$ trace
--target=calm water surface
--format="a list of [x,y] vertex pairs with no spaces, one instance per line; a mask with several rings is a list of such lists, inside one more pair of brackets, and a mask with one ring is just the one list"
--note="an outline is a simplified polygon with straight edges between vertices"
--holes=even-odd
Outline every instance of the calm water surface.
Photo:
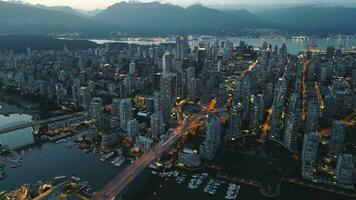
[[[49,141],[39,141],[32,136],[32,128],[28,128],[0,135],[0,142],[13,148],[21,154],[23,158],[23,161],[21,166],[17,168],[10,168],[8,161],[4,172],[9,176],[0,182],[0,190],[9,190],[25,183],[35,183],[40,180],[44,181],[51,180],[56,176],[61,175],[71,176],[72,175],[76,175],[89,182],[93,188],[101,188],[109,181],[118,174],[123,167],[118,168],[113,166],[109,161],[101,162],[99,154],[87,154],[76,147],[69,148],[64,145],[64,143],[57,144]],[[32,116],[26,115],[13,114],[8,117],[0,114],[0,127],[5,124],[19,121],[30,120]]]

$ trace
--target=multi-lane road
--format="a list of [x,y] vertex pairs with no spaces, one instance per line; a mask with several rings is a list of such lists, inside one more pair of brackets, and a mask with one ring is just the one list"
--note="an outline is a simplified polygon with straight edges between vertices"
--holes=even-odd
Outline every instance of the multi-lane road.
[[169,135],[167,139],[161,141],[155,145],[152,149],[141,156],[128,166],[122,171],[101,190],[96,193],[93,198],[95,200],[109,200],[113,199],[121,193],[125,188],[128,185],[151,163],[161,155],[168,150],[181,139],[181,137],[191,129],[198,121],[204,117],[207,112],[207,108],[204,108],[201,112],[192,118],[185,122],[180,123],[176,129]]

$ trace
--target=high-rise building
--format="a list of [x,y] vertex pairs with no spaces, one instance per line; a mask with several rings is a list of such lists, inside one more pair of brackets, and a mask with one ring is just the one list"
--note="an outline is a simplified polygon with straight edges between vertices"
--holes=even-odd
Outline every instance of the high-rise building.
[[177,36],[176,39],[176,58],[177,60],[181,60],[187,57],[188,55],[189,49],[189,45],[188,38],[186,36],[180,37],[182,36]]
[[150,118],[151,127],[152,135],[153,137],[157,137],[158,138],[164,133],[165,127],[163,119],[162,113],[158,111],[158,112],[153,113]]
[[312,132],[316,131],[317,128],[319,123],[319,111],[318,106],[315,102],[311,101],[308,104],[307,116],[306,121],[306,132]]
[[129,137],[134,138],[138,136],[139,134],[140,125],[138,121],[134,118],[130,120],[129,119],[127,126],[127,132]]
[[331,137],[329,149],[330,154],[332,154],[336,155],[340,153],[342,153],[343,145],[345,137],[345,128],[343,124],[339,121],[338,120],[334,120],[331,135]]
[[154,107],[154,112],[158,112],[161,111],[161,95],[159,91],[155,91],[153,95]]
[[91,101],[89,107],[89,114],[92,119],[96,119],[101,115],[103,111],[102,100],[100,97],[94,97]]
[[220,120],[217,116],[211,115],[210,114],[207,126],[207,132],[205,141],[200,145],[200,154],[203,159],[205,159],[209,160],[213,159],[218,150],[220,146],[221,129]]
[[178,36],[176,38],[176,59],[181,59],[182,55],[181,57],[182,47],[181,42],[181,38],[182,37]]
[[285,125],[284,139],[284,143],[291,152],[295,152],[296,150],[297,131],[297,129],[296,116],[292,113],[290,113],[287,117]]
[[123,130],[127,131],[127,125],[130,119],[131,121],[132,117],[132,106],[131,99],[127,98],[129,99],[122,99],[120,102],[120,128]]
[[193,77],[189,79],[188,82],[188,98],[191,100],[195,100],[197,97],[197,79],[194,77]]
[[338,183],[347,186],[351,186],[352,188],[353,182],[353,171],[354,167],[353,162],[353,156],[349,154],[342,154],[338,156],[338,157],[336,169],[336,178]]
[[169,51],[166,51],[162,58],[162,63],[163,75],[166,75],[172,72],[172,57]]
[[120,115],[120,102],[121,100],[117,98],[114,98],[112,101],[111,107],[112,115],[116,117],[119,117]]
[[133,60],[129,65],[129,73],[131,74],[135,74],[136,72],[136,64]]
[[314,178],[314,172],[313,174],[314,167],[313,165],[316,160],[320,139],[316,132],[310,132],[305,134],[303,143],[302,158],[302,174],[303,178],[311,180]]
[[237,105],[232,108],[230,115],[230,122],[229,126],[230,130],[229,135],[231,137],[239,137],[237,136],[241,135],[241,125],[242,109],[240,105]]
[[85,110],[88,108],[91,97],[90,92],[88,87],[85,87],[81,86],[79,92],[81,105],[83,106]]
[[352,71],[351,78],[351,82],[352,80],[351,85],[352,87],[355,91],[356,87],[356,69],[353,69]]
[[161,92],[161,109],[163,116],[165,124],[169,124],[170,120],[171,111],[176,102],[177,91],[176,74],[171,73],[169,74],[164,74],[161,78],[161,86],[160,84]]

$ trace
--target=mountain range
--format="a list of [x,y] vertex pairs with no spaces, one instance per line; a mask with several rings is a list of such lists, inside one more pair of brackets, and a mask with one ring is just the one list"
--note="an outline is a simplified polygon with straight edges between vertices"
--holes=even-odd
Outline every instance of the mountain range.
[[40,5],[33,5],[0,1],[0,34],[56,34],[77,32],[87,36],[94,35],[100,35],[104,36],[114,32],[126,32],[132,35],[159,35],[182,34],[208,34],[223,35],[228,33],[237,34],[243,34],[246,29],[254,29],[269,28],[278,29],[292,33],[318,34],[339,33],[343,34],[356,33],[356,8],[351,7],[331,6],[318,6],[312,5],[274,8],[256,11],[253,14],[244,9],[218,9],[210,8],[200,5],[193,5],[186,8],[174,5],[155,2],[147,3],[129,2],[131,3],[123,2],[115,4],[102,11],[96,11],[89,13],[80,10],[76,10],[66,6],[57,6],[51,7]]
[[339,6],[335,6],[331,7],[327,6],[298,6],[300,7],[295,7],[280,9],[275,9],[267,10],[256,13],[257,16],[268,21],[278,25],[286,27],[291,31],[303,31],[307,33],[313,33],[326,34],[331,33],[352,34],[356,33],[356,8],[343,7]]
[[109,23],[115,26],[121,27],[128,32],[135,33],[162,34],[179,34],[183,33],[188,34],[198,34],[211,33],[216,34],[230,32],[237,32],[244,28],[260,28],[265,26],[266,22],[244,10],[238,10],[233,14],[228,13],[198,5],[193,5],[186,8],[168,4],[163,4],[155,2],[151,3],[127,3],[123,2],[114,5],[108,8],[94,17],[94,19],[103,23]]

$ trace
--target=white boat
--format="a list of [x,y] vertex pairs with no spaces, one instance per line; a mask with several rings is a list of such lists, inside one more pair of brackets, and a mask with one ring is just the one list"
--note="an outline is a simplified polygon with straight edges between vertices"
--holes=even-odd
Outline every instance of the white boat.
[[116,157],[115,159],[110,162],[113,164],[115,164],[118,160],[119,162],[120,157]]
[[71,176],[71,178],[75,181],[80,181],[81,179],[79,177],[75,176]]
[[66,176],[58,176],[54,177],[54,180],[59,180],[67,178]]
[[149,168],[154,169],[158,169],[158,166],[154,164],[150,164],[149,167]]
[[125,161],[126,160],[122,157],[114,164],[117,168],[118,167],[122,166],[122,165]]

